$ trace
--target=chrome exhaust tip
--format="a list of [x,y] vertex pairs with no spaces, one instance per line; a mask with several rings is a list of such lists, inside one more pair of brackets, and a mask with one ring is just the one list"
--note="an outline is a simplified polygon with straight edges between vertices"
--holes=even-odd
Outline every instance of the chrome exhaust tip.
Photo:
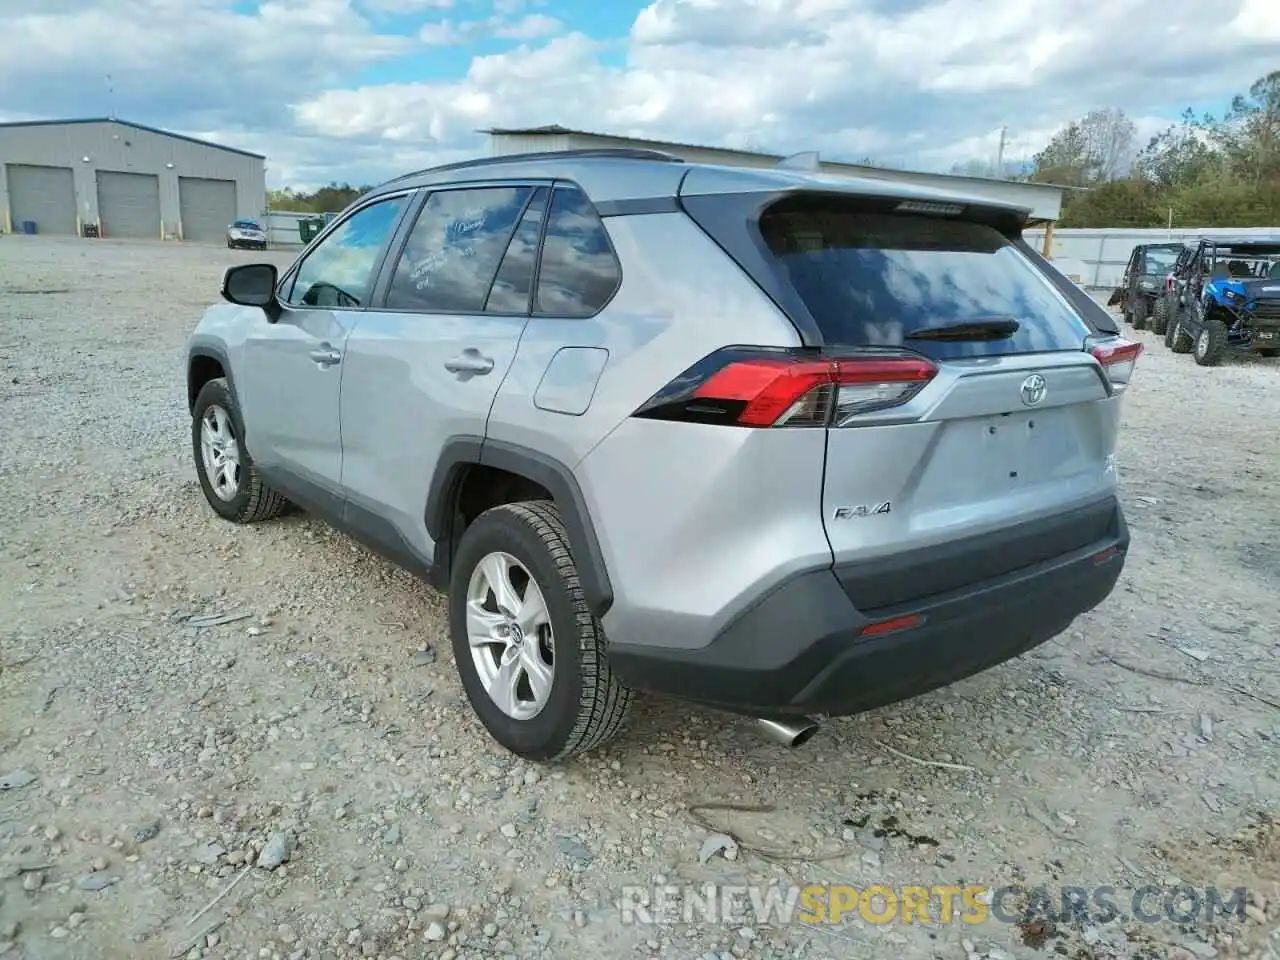
[[782,746],[789,748],[799,747],[813,737],[820,730],[820,725],[812,719],[802,717],[794,719],[766,718],[757,718],[755,722],[760,733],[767,739]]

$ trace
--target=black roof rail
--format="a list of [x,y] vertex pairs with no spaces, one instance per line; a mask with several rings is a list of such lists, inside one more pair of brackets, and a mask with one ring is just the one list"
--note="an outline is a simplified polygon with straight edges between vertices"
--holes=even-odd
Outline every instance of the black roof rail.
[[508,154],[464,160],[411,172],[392,179],[386,183],[395,183],[407,179],[432,173],[504,164],[550,160],[606,159],[639,160],[679,163],[685,163],[684,159],[674,154],[651,149],[618,147],[620,148],[592,148]]

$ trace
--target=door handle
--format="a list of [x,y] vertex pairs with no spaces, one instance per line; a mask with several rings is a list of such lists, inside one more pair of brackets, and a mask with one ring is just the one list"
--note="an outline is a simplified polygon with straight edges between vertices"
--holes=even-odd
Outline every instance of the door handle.
[[341,362],[341,355],[338,351],[327,345],[310,352],[309,356],[314,362],[323,367],[335,365]]
[[455,373],[468,373],[476,375],[482,375],[490,373],[495,365],[492,358],[483,356],[473,348],[468,348],[460,355],[445,361],[444,366],[446,370]]

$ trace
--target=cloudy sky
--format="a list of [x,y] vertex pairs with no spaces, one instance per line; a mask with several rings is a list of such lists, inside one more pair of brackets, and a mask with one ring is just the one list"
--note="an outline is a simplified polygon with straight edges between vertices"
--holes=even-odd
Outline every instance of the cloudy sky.
[[1096,106],[1121,106],[1148,136],[1189,106],[1215,111],[1280,62],[1280,19],[1271,0],[639,0],[0,0],[5,42],[0,64],[0,120],[114,115],[266,153],[270,186],[375,182],[409,169],[485,152],[481,127],[549,125],[791,153],[816,148],[829,159],[871,158],[919,169],[947,170],[957,161],[994,158],[1001,125],[1009,126],[1008,158],[1027,157],[1042,146],[1056,127]]

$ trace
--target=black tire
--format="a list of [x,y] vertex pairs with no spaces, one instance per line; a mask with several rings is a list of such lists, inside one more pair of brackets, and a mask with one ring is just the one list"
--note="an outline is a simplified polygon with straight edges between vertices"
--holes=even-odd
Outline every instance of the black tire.
[[[634,694],[613,675],[606,654],[606,644],[601,625],[587,608],[566,532],[557,506],[551,501],[531,501],[498,506],[483,513],[466,529],[454,558],[448,600],[452,643],[459,675],[473,709],[494,740],[516,755],[537,762],[560,760],[595,749],[615,737],[624,725]],[[468,590],[474,571],[488,555],[501,552],[513,557],[536,582],[544,599],[554,642],[551,688],[542,711],[527,719],[516,719],[503,711],[485,690],[474,662],[467,629]]]
[[1174,338],[1177,328],[1179,316],[1181,311],[1177,305],[1170,306],[1166,329],[1164,333],[1164,343],[1166,347],[1172,349]]
[[1274,348],[1266,348],[1264,349],[1259,349],[1258,352],[1261,357],[1268,358],[1272,358],[1280,356],[1280,349]]
[[1227,347],[1228,333],[1226,326],[1215,316],[1202,318],[1200,333],[1194,339],[1192,353],[1197,364],[1203,366],[1213,366],[1219,363]]
[[[263,481],[243,444],[244,433],[239,411],[236,407],[225,378],[216,378],[206,383],[198,394],[192,415],[192,446],[198,480],[205,497],[211,508],[224,519],[242,524],[264,521],[276,517],[288,507],[288,501]],[[202,448],[201,430],[205,415],[215,406],[220,407],[228,414],[234,438],[238,446],[239,478],[235,494],[229,499],[224,499],[216,493],[206,468]]]
[[1149,302],[1145,296],[1139,296],[1133,299],[1133,308],[1131,312],[1131,321],[1132,325],[1135,330],[1141,330],[1146,329],[1149,307]]
[[1157,298],[1154,305],[1149,327],[1152,332],[1158,335],[1165,335],[1168,325],[1168,304],[1166,299],[1162,296]]
[[1184,354],[1191,351],[1193,344],[1192,336],[1184,331],[1181,315],[1173,324],[1171,334],[1168,338],[1172,352],[1176,354]]

